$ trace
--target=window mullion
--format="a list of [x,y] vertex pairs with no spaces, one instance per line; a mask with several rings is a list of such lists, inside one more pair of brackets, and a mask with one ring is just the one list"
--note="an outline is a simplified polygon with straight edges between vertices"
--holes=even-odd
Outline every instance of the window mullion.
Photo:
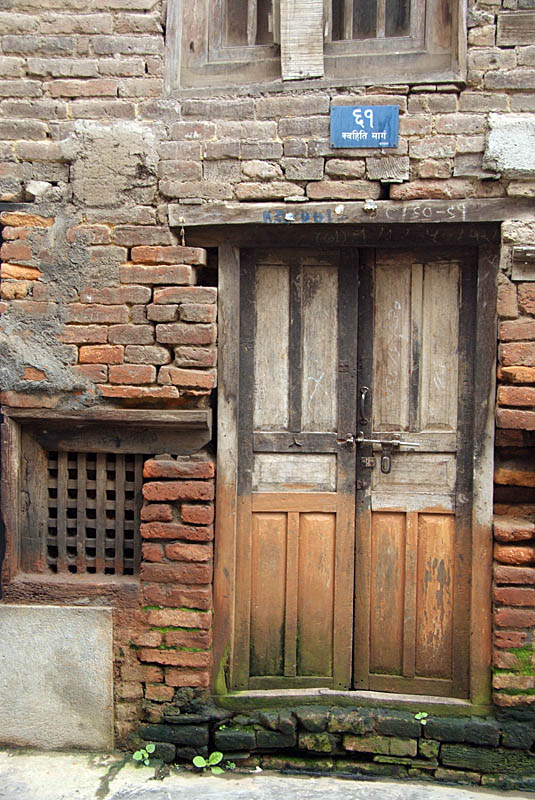
[[257,0],[248,0],[247,9],[247,45],[256,45],[258,8]]
[[281,67],[283,80],[294,80],[324,76],[323,51],[323,16],[324,0],[280,0],[281,48]]

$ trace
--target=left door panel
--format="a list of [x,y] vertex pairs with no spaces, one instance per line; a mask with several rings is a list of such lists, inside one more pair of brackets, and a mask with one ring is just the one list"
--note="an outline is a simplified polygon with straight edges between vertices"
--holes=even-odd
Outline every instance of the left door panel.
[[343,688],[351,686],[351,669],[354,542],[355,449],[344,440],[355,431],[357,268],[356,255],[348,251],[342,258],[339,251],[272,250],[242,252],[240,287],[240,315],[238,517],[238,537],[236,555],[235,636],[232,661],[233,689],[321,686]]

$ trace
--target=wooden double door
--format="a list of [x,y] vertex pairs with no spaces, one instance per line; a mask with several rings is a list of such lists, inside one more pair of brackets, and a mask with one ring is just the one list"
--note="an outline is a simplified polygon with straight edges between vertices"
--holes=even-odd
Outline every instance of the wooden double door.
[[466,698],[469,682],[473,382],[476,268],[470,250],[440,249],[249,250],[241,252],[240,285],[238,427],[238,484],[234,624],[230,680],[232,689],[315,687],[352,688]]

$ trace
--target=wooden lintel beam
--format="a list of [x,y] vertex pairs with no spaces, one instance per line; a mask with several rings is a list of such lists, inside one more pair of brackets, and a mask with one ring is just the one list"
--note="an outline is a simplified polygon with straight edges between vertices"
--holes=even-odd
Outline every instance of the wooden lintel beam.
[[304,226],[317,227],[323,225],[356,223],[407,224],[478,222],[500,221],[512,218],[521,219],[533,215],[533,200],[495,198],[480,200],[433,200],[398,202],[394,201],[378,201],[307,203],[208,203],[202,206],[190,206],[170,204],[168,208],[170,224],[174,226],[210,226],[232,224],[255,224]]

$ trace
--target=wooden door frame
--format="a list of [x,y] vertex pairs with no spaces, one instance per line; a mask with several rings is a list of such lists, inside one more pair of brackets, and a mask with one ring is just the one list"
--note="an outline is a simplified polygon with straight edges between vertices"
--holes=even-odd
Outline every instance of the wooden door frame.
[[[267,241],[273,247],[273,231],[266,225],[253,229],[249,226],[237,226],[221,235],[221,229],[215,233],[219,254],[219,359],[218,430],[214,598],[214,663],[212,689],[214,695],[228,696],[228,674],[234,631],[234,602],[236,551],[238,436],[238,384],[240,269],[240,245],[260,245]],[[497,328],[496,311],[499,240],[497,227],[482,226],[478,256],[475,385],[474,389],[473,480],[471,591],[470,682],[469,701],[449,701],[451,705],[460,703],[477,713],[477,708],[489,707],[491,695],[491,609],[492,523],[494,446],[494,407]],[[388,226],[369,225],[365,246],[402,247],[404,242],[385,230]],[[303,231],[280,226],[277,231],[277,246],[303,246]],[[458,226],[460,238],[466,237],[466,244],[477,245],[477,225]],[[318,241],[318,224],[308,237],[311,246],[336,247],[341,242]],[[428,230],[428,243],[436,244],[437,228],[443,233],[449,225],[420,226]],[[343,693],[346,704],[349,696],[356,705],[360,703],[359,691]],[[347,244],[357,245],[347,225]],[[263,696],[263,703],[270,692],[238,693]],[[425,697],[414,697],[413,702],[425,703]],[[330,690],[330,701],[335,701],[336,691]],[[390,701],[404,702],[392,694]],[[320,690],[324,703],[326,690]],[[386,695],[382,694],[380,702],[384,703]],[[456,244],[463,243],[456,237]]]

